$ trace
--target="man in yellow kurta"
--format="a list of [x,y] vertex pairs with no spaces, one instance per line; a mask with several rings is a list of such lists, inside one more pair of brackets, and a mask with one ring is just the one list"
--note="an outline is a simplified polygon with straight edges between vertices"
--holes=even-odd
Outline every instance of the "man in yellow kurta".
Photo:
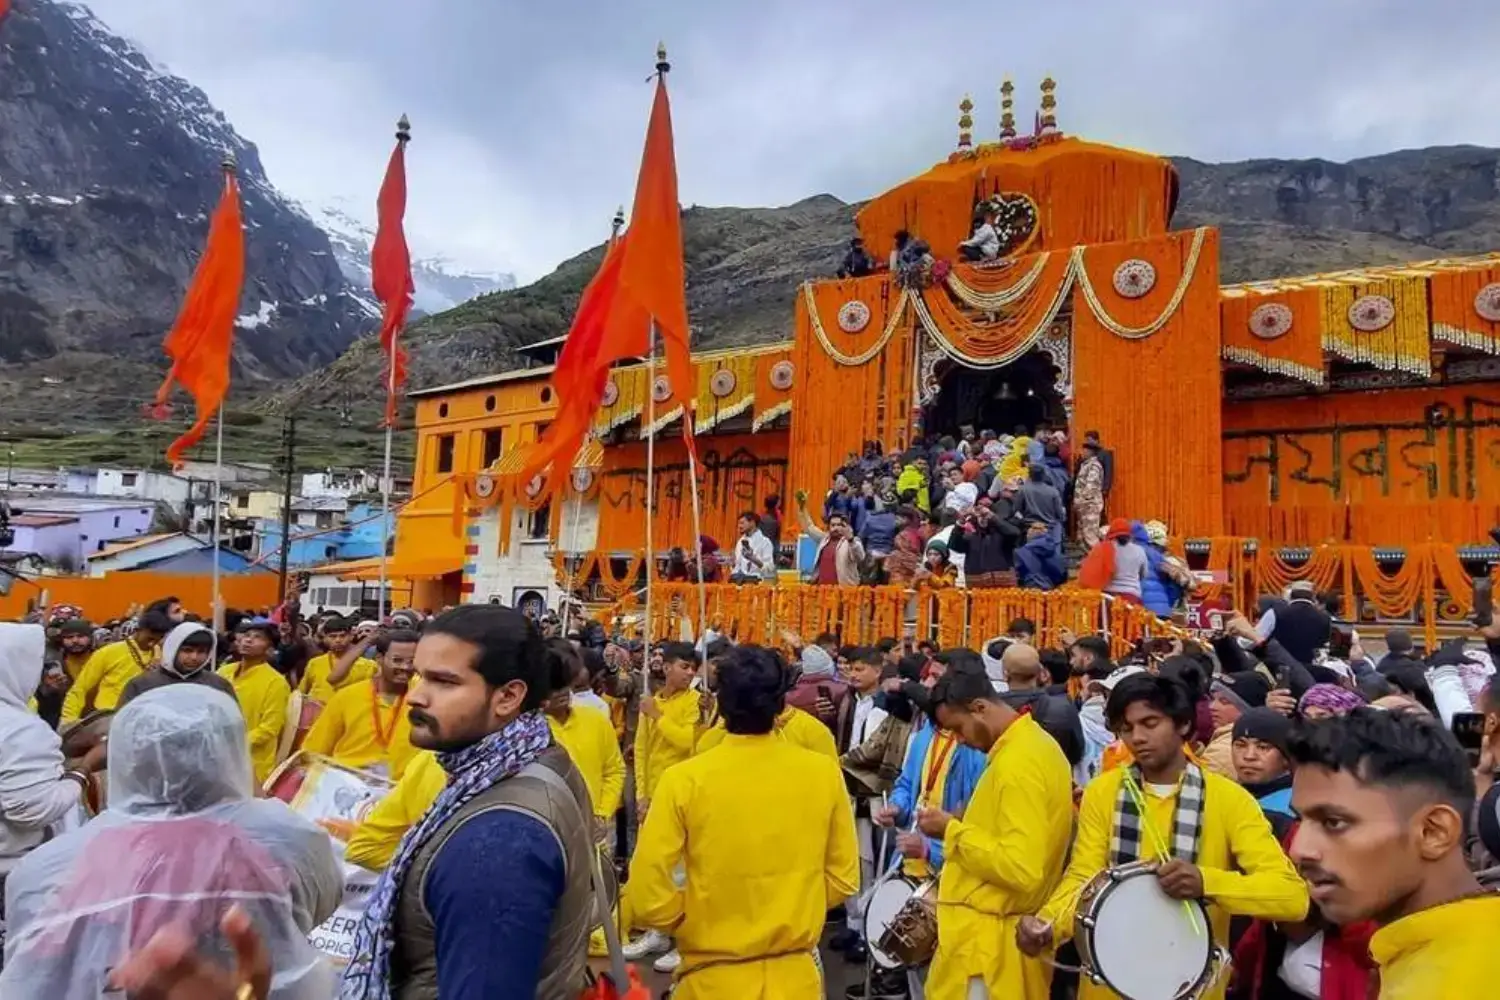
[[92,654],[74,681],[64,700],[60,725],[64,727],[77,722],[90,711],[114,711],[128,682],[147,670],[155,659],[162,640],[173,626],[162,611],[148,611],[142,615],[133,634],[122,641],[105,645]]
[[564,652],[548,649],[553,662],[552,692],[543,708],[554,739],[567,750],[588,788],[600,836],[607,829],[623,797],[626,768],[611,719],[603,712],[593,708],[574,706],[572,686],[583,663],[567,639],[548,640],[549,647],[570,647]]
[[[837,745],[829,728],[810,714],[794,706],[788,706],[777,716],[773,734],[791,744],[838,760]],[[728,734],[721,717],[711,727],[702,731],[697,743],[696,752],[701,753],[721,744]]]
[[379,671],[379,664],[363,655],[366,646],[364,637],[355,640],[347,619],[333,618],[324,623],[320,636],[328,652],[312,658],[307,663],[297,690],[326,706],[337,691],[359,682],[373,678]]
[[263,784],[277,764],[277,753],[281,732],[285,725],[291,690],[286,680],[269,662],[268,658],[278,639],[277,627],[267,620],[257,619],[240,626],[237,642],[240,659],[219,669],[219,674],[231,682],[245,718],[251,758],[257,785]]
[[691,644],[667,643],[663,650],[663,682],[654,693],[641,701],[634,741],[634,761],[638,820],[646,814],[657,783],[669,767],[687,759],[693,754],[699,713],[699,697],[691,687],[696,671],[696,654]]
[[337,762],[352,768],[378,770],[398,782],[416,751],[410,742],[410,726],[405,703],[413,672],[415,652],[420,634],[408,631],[395,631],[382,634],[377,643],[379,654],[378,672],[375,677],[350,684],[335,692],[304,740],[302,749],[331,757]]
[[409,828],[416,824],[446,786],[447,775],[431,751],[419,751],[409,764],[396,786],[377,802],[357,825],[328,824],[331,834],[348,840],[344,858],[349,862],[376,872],[386,867]]
[[[1195,724],[1195,709],[1185,688],[1173,679],[1140,673],[1118,682],[1106,705],[1107,722],[1132,753],[1135,763],[1100,774],[1086,788],[1080,808],[1077,834],[1067,872],[1038,916],[1021,918],[1016,942],[1033,956],[1072,937],[1078,893],[1089,880],[1106,869],[1139,860],[1159,860],[1158,882],[1168,897],[1206,901],[1214,943],[1227,949],[1230,916],[1245,916],[1277,921],[1301,921],[1308,910],[1308,889],[1275,838],[1258,802],[1237,783],[1196,765],[1186,755],[1186,741]],[[1115,997],[1114,991],[1083,979],[1079,999]],[[1227,976],[1203,996],[1223,998]],[[1150,955],[1150,934],[1144,932],[1139,945],[1143,955]],[[1182,831],[1197,830],[1190,843],[1184,843]]]
[[1062,874],[1072,826],[1072,778],[1068,760],[1056,742],[1030,715],[1020,715],[1001,699],[982,670],[949,669],[933,690],[936,723],[957,734],[964,744],[987,754],[988,761],[961,820],[937,808],[920,809],[917,822],[926,835],[943,840],[945,858],[937,896],[938,943],[925,986],[926,1000],[970,1000],[975,997],[1046,999],[1052,974],[1045,961],[1023,955],[1014,941],[1017,922],[1045,903]]
[[837,762],[772,735],[784,699],[782,670],[775,653],[757,646],[739,646],[727,656],[718,671],[719,707],[729,733],[720,745],[670,769],[661,776],[632,861],[629,887],[638,923],[674,935],[683,959],[675,974],[674,1000],[822,1000],[823,986],[814,957],[828,909],[858,890],[859,866],[852,811]]
[[[1293,805],[1302,819],[1291,845],[1291,856],[1311,886],[1312,897],[1325,919],[1341,926],[1372,919],[1381,925],[1370,940],[1370,953],[1379,967],[1380,996],[1392,1000],[1430,1000],[1495,996],[1494,949],[1500,922],[1500,895],[1484,891],[1465,861],[1464,831],[1477,789],[1489,776],[1471,771],[1466,755],[1452,735],[1424,713],[1357,709],[1352,713],[1311,723],[1292,737],[1290,755],[1295,765]],[[1480,767],[1491,771],[1500,734],[1489,734]],[[1500,680],[1491,680],[1486,699],[1500,695]]]

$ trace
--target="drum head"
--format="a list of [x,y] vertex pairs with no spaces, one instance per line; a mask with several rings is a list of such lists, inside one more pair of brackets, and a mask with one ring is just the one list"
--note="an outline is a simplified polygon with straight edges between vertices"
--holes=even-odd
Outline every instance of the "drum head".
[[900,968],[902,964],[898,959],[881,950],[878,945],[881,937],[901,908],[915,892],[915,886],[904,877],[895,877],[880,884],[868,900],[864,915],[864,929],[866,944],[870,955],[877,965],[886,969]]
[[1190,995],[1210,967],[1214,942],[1202,902],[1173,900],[1163,892],[1152,872],[1136,873],[1105,889],[1095,913],[1090,945],[1096,971],[1114,991],[1128,1000],[1169,1000]]

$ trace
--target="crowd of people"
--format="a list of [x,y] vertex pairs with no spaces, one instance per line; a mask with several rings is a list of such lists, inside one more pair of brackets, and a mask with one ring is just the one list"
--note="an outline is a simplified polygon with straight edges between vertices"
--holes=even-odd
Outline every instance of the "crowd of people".
[[[618,957],[671,975],[676,998],[821,998],[828,961],[868,971],[846,996],[951,1000],[1127,995],[1129,976],[1173,971],[1171,909],[1203,946],[1200,995],[1251,999],[1479,996],[1489,974],[1481,950],[1500,921],[1500,790],[1493,782],[1500,755],[1500,622],[1429,652],[1393,629],[1378,660],[1302,585],[1201,642],[1152,640],[1117,658],[1107,636],[1042,635],[1025,619],[973,650],[889,637],[867,648],[785,633],[776,649],[710,635],[703,644],[613,641],[592,621],[565,638],[557,622],[486,604],[365,624],[329,617],[302,640],[299,624],[246,616],[223,635],[167,598],[140,610],[105,644],[76,609],[53,609],[43,623],[0,623],[0,860],[6,928],[0,999],[126,994],[153,998],[579,997],[623,931]],[[384,794],[358,818],[314,824],[277,799],[273,778],[296,746],[383,781]],[[308,942],[342,902],[341,861],[380,873],[362,906],[347,963],[337,964]],[[1145,878],[1169,907],[1118,941],[1131,910],[1100,887]]]

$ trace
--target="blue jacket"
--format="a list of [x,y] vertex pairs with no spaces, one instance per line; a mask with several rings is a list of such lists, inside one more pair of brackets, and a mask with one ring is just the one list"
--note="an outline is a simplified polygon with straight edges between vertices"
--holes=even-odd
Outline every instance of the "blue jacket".
[[861,519],[857,532],[867,551],[886,553],[893,551],[897,524],[894,512],[889,509],[877,512],[868,510]]
[[[922,727],[913,731],[901,772],[888,801],[899,809],[896,821],[899,830],[912,827],[913,812],[924,778],[922,767],[934,735],[934,725],[924,718]],[[987,762],[985,753],[960,744],[954,749],[943,791],[942,810],[953,814],[965,807],[972,796]],[[935,869],[941,868],[944,858],[942,840],[923,836],[927,843],[928,863]]]
[[1142,605],[1160,617],[1168,617],[1176,605],[1180,590],[1169,583],[1159,570],[1165,554],[1151,543],[1141,522],[1133,522],[1132,527],[1132,538],[1145,551],[1148,561],[1148,570],[1142,582]]

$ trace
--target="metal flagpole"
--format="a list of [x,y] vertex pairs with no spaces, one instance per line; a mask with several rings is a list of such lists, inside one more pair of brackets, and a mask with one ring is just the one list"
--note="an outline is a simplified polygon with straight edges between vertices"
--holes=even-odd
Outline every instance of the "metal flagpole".
[[[212,574],[212,602],[211,619],[217,632],[222,630],[222,602],[220,592],[221,503],[222,488],[223,438],[223,405],[221,401],[217,416],[213,502],[212,545],[213,549]],[[288,544],[288,539],[283,538],[283,545]]]
[[649,693],[649,664],[652,641],[651,628],[651,616],[653,604],[653,580],[655,573],[654,534],[653,526],[655,506],[654,485],[654,457],[656,408],[655,403],[655,365],[656,329],[653,321],[648,329],[648,349],[646,363],[646,421],[644,425],[650,432],[647,438],[646,457],[646,501],[645,552],[646,576],[643,631],[646,657],[648,668],[644,673],[645,692]]
[[[390,520],[390,499],[392,480],[392,447],[394,415],[385,428],[383,474],[381,487],[382,497],[382,539],[379,568],[378,612],[377,620],[383,622],[387,613],[388,590],[388,553],[391,541],[392,527]],[[387,388],[388,402],[396,393],[396,353],[399,349],[397,341],[401,331],[395,330],[390,355],[387,360],[388,368]],[[396,137],[399,145],[403,148],[410,139],[410,123],[404,113],[398,121]]]
[[[379,569],[378,610],[377,620],[384,622],[387,610],[388,580],[387,574],[388,558],[391,538],[390,503],[392,468],[392,450],[393,428],[389,423],[385,429],[383,473],[381,486],[382,500],[382,516],[381,545]],[[388,392],[394,394],[395,365],[391,365],[389,377]]]
[[[687,448],[690,479],[690,492],[692,500],[694,543],[697,555],[698,613],[697,639],[700,646],[699,662],[701,671],[707,664],[706,618],[706,589],[701,526],[701,502],[699,496],[695,450],[691,445]],[[684,420],[691,420],[691,415],[685,412]]]

